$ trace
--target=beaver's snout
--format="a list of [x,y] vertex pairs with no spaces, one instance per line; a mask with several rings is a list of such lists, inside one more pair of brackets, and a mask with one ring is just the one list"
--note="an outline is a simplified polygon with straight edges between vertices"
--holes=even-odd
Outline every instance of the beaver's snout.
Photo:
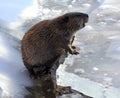
[[89,16],[87,15],[84,20],[85,23],[87,23],[89,18]]

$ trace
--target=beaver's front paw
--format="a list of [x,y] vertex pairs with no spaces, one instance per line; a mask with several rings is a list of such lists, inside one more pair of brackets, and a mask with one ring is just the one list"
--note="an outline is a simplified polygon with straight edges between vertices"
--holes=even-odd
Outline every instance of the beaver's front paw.
[[74,55],[78,55],[80,53],[75,50],[77,49],[72,49],[68,51],[70,52],[69,53],[73,55],[74,53]]
[[79,55],[77,54],[81,54],[79,52],[74,49],[72,54]]

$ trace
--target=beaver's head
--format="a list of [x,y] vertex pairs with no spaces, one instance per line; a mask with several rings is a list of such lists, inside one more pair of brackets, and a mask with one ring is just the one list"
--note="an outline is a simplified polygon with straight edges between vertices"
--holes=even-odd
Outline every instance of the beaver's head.
[[75,12],[70,12],[72,13],[68,13],[64,15],[64,21],[66,21],[67,25],[67,27],[68,29],[73,31],[73,32],[77,30],[82,29],[84,26],[85,28],[85,23],[88,22],[88,15],[83,13]]
[[84,26],[85,28],[85,23],[88,22],[88,15],[84,13],[76,12],[69,12],[71,13],[67,13],[55,19],[55,21],[56,19],[58,24],[59,22],[59,27],[63,30],[64,29],[68,31],[73,33],[74,32],[78,30],[83,28]]

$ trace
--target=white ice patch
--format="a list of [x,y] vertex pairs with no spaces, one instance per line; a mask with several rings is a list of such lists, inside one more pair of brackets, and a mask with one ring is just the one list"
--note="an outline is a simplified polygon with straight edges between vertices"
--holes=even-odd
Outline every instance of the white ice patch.
[[94,71],[98,71],[100,69],[96,67],[93,67],[93,68]]
[[78,74],[82,74],[86,72],[84,71],[86,70],[82,69],[78,68],[80,69],[76,69],[75,68],[74,73]]

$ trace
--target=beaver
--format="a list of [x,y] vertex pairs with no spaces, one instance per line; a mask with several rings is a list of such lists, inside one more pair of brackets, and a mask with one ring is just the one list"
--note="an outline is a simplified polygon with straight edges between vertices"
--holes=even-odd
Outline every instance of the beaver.
[[76,12],[70,12],[63,15],[53,19],[45,20],[42,21],[36,24],[27,31],[24,36],[21,43],[22,45],[21,44],[22,57],[24,64],[28,70],[31,76],[36,76],[37,74],[37,73],[34,69],[34,68],[38,68],[40,69],[39,74],[45,74],[49,73],[50,70],[54,63],[58,60],[61,55],[67,51],[68,52],[71,54],[75,54],[76,55],[80,53],[78,51],[77,53],[75,46],[72,46],[72,43],[74,39],[74,35],[76,31],[85,27],[85,24],[88,20],[88,15],[84,13]]

